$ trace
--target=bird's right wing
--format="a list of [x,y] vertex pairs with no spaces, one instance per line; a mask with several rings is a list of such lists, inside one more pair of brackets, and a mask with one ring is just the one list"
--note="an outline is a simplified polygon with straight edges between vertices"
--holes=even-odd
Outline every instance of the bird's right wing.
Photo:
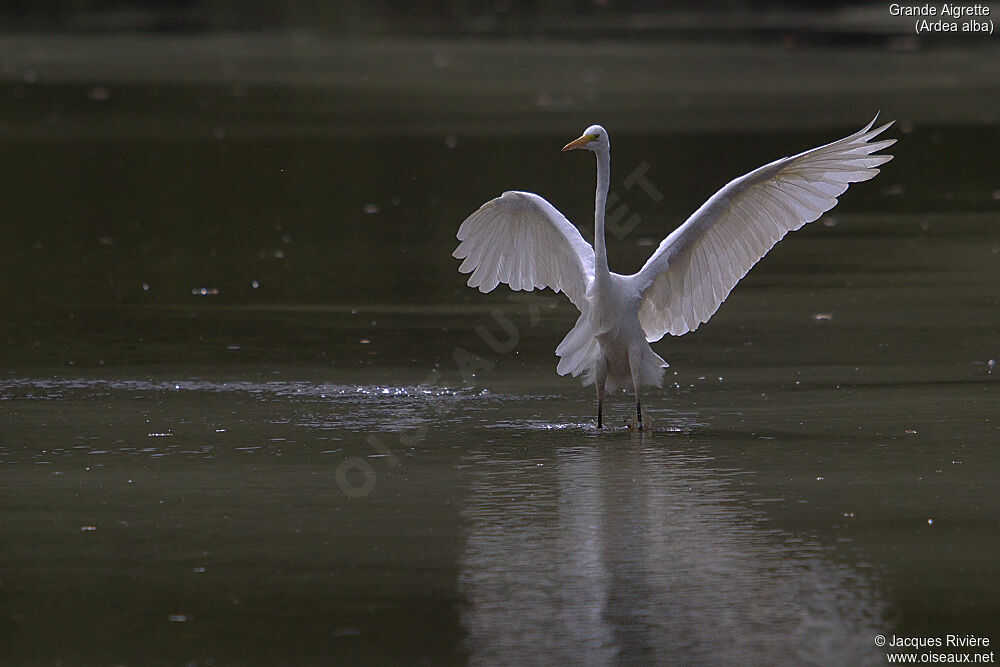
[[509,191],[483,205],[463,222],[457,233],[460,243],[452,256],[464,260],[459,269],[462,273],[472,273],[467,284],[485,293],[492,291],[501,281],[516,291],[548,287],[557,292],[563,291],[577,307],[582,309],[585,293],[594,276],[594,249],[583,238],[578,229],[545,199],[532,193]]

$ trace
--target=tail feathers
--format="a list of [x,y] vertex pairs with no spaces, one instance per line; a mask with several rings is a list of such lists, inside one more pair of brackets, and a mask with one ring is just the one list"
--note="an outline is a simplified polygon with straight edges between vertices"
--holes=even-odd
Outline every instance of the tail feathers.
[[646,386],[662,387],[664,369],[669,365],[647,345],[634,347],[630,349],[626,358],[622,363],[609,365],[605,388],[608,393],[624,390],[632,391],[634,385],[632,376],[630,359],[639,354],[638,372],[640,388]]
[[556,349],[559,361],[556,371],[561,375],[583,376],[583,386],[594,384],[596,370],[603,365],[608,370],[605,385],[608,392],[632,388],[632,377],[630,360],[639,355],[638,369],[640,386],[663,387],[663,370],[670,365],[646,343],[629,348],[628,355],[621,355],[610,360],[606,358],[600,344],[590,325],[590,319],[585,311],[580,316],[576,323]]
[[631,366],[628,357],[640,356],[638,367],[640,386],[651,386],[662,387],[664,370],[669,365],[646,344],[640,345],[630,349],[628,356],[622,355],[609,362],[592,330],[585,312],[555,350],[560,359],[556,371],[561,375],[583,376],[582,381],[585,386],[595,383],[596,369],[603,365],[607,368],[605,387],[608,392],[632,388]]
[[652,350],[648,345],[638,350],[642,357],[640,364],[640,386],[651,386],[662,387],[664,373],[669,364]]

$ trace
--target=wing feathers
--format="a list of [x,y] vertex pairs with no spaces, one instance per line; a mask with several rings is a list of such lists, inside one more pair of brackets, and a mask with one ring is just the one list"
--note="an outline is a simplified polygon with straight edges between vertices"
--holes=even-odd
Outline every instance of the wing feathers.
[[452,256],[463,260],[459,269],[461,273],[472,273],[467,284],[484,292],[493,291],[501,281],[516,291],[548,287],[557,292],[562,291],[580,308],[594,272],[594,251],[573,225],[542,197],[531,193],[510,191],[486,203],[463,222],[457,234],[460,243]]
[[642,296],[640,307],[640,322],[649,341],[657,340],[667,333],[681,335],[695,329],[714,314],[736,284],[786,234],[814,221],[837,204],[837,198],[846,191],[850,183],[869,180],[879,173],[878,167],[892,159],[891,155],[873,154],[894,144],[894,139],[870,141],[890,127],[891,122],[873,129],[877,116],[867,126],[847,137],[793,156],[777,160],[732,181],[714,195],[680,227],[663,241],[641,270],[630,278]]

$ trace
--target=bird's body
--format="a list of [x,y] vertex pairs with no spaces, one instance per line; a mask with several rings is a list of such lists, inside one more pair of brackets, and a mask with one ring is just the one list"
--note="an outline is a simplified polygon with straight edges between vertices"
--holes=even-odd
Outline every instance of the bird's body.
[[531,193],[510,191],[484,205],[465,220],[458,230],[459,245],[453,256],[464,260],[459,271],[472,274],[467,284],[488,293],[502,281],[516,291],[547,287],[565,293],[581,312],[576,324],[557,347],[559,375],[582,376],[585,384],[595,383],[598,397],[598,427],[602,426],[604,392],[630,387],[635,391],[638,426],[642,428],[640,393],[642,386],[661,386],[666,362],[648,345],[667,334],[680,335],[692,331],[713,315],[735,285],[778,240],[832,208],[849,183],[871,179],[891,156],[872,154],[894,143],[894,139],[868,143],[891,124],[872,130],[874,120],[859,132],[830,144],[772,162],[727,184],[663,241],[641,270],[631,276],[609,272],[605,240],[605,211],[610,175],[610,146],[605,129],[593,125],[562,150],[589,149],[597,156],[597,189],[595,201],[595,245],[590,247],[573,224],[543,198]]
[[642,296],[631,276],[616,274],[608,271],[594,278],[586,295],[586,302],[576,325],[563,340],[556,352],[561,359],[557,369],[560,374],[583,375],[585,384],[599,382],[604,375],[604,389],[611,391],[631,387],[637,376],[640,386],[662,386],[663,370],[667,364],[651,349],[638,317]]

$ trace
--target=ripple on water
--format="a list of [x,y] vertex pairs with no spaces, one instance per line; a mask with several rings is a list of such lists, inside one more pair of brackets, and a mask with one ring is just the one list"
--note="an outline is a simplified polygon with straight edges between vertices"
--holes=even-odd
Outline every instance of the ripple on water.
[[[594,434],[638,431],[630,424],[607,424],[601,429],[597,428],[595,421],[578,422],[568,421],[551,421],[539,419],[525,419],[521,420],[498,420],[490,424],[484,425],[484,428],[495,429],[512,429],[522,431],[581,431]],[[644,434],[663,433],[688,433],[699,427],[708,425],[692,413],[671,412],[660,410],[647,413],[647,422],[644,426]]]
[[502,394],[493,394],[486,390],[460,389],[427,385],[371,385],[320,383],[305,381],[271,381],[259,382],[245,381],[219,382],[193,379],[177,381],[123,380],[76,378],[8,378],[0,381],[0,400],[57,400],[103,398],[114,392],[164,393],[183,392],[224,393],[243,393],[262,400],[300,398],[312,400],[396,397],[420,399],[496,400],[504,398]]
[[[301,406],[294,413],[262,420],[266,423],[321,430],[398,432],[415,430],[432,423],[438,426],[458,424],[474,420],[481,410],[510,403],[554,399],[558,396],[495,393],[485,390],[424,385],[346,384],[300,381],[215,381],[192,379],[166,381],[92,378],[8,378],[0,381],[0,400],[37,401],[72,401],[105,400],[123,394],[132,399],[161,399],[165,397],[204,394],[243,396],[262,403],[291,404]],[[588,424],[570,423],[547,424],[540,421],[527,423],[527,428],[588,429]],[[150,439],[172,439],[175,433],[162,428],[146,432]],[[525,428],[525,424],[509,422],[508,427]],[[226,429],[215,428],[215,433],[225,433]]]

